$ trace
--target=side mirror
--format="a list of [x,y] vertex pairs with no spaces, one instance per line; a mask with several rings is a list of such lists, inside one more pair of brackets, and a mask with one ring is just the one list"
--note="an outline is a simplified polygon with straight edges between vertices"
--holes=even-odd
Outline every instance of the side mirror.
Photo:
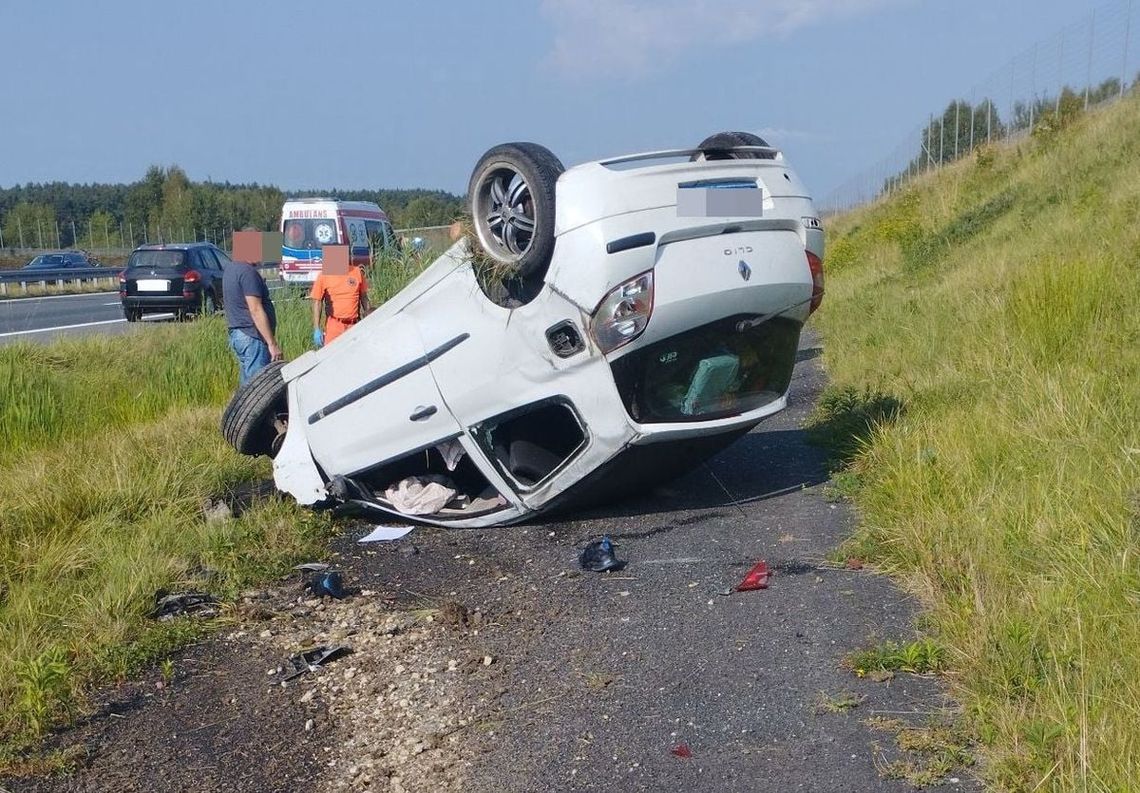
[[425,240],[421,237],[418,236],[412,239],[411,244],[412,249],[417,252],[422,251],[426,246]]

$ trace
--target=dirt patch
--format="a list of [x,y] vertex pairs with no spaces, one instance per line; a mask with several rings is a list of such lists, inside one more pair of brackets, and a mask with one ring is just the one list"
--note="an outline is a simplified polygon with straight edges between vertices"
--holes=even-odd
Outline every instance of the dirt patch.
[[[475,749],[463,732],[476,725],[486,705],[470,699],[467,679],[484,671],[483,654],[465,651],[468,610],[453,600],[446,610],[387,590],[359,589],[346,600],[319,599],[304,591],[299,581],[290,580],[270,589],[248,592],[234,610],[242,622],[205,643],[184,650],[144,679],[106,689],[93,699],[93,713],[76,726],[47,740],[44,752],[64,752],[77,759],[72,773],[34,778],[0,779],[0,788],[12,791],[116,791],[247,791],[314,790],[455,791],[464,789],[466,759]],[[290,657],[319,646],[351,648],[351,653],[286,681],[295,670]],[[360,578],[347,571],[350,582]]]

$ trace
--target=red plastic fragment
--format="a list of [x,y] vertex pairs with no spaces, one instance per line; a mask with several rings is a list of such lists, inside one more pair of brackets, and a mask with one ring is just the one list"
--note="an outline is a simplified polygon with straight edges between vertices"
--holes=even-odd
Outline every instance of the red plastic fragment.
[[767,588],[770,574],[768,567],[765,561],[761,560],[754,565],[736,588],[737,592],[749,591]]
[[670,748],[670,753],[674,756],[687,759],[692,757],[692,752],[686,743],[679,743]]

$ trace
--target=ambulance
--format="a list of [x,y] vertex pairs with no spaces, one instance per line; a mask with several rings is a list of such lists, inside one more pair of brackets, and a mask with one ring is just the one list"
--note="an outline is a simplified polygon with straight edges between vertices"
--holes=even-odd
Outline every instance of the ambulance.
[[375,202],[343,201],[334,198],[314,197],[291,199],[284,203],[281,219],[282,246],[280,276],[287,283],[304,284],[313,282],[322,269],[322,245],[351,245],[351,264],[363,267],[369,265],[372,251],[378,248],[395,248],[396,240],[391,224],[385,212]]

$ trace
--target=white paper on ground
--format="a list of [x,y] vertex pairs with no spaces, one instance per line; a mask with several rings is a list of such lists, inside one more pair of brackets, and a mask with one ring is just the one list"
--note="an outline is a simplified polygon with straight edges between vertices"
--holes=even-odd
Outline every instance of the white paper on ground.
[[389,541],[397,540],[408,534],[415,527],[406,525],[380,525],[375,527],[372,532],[358,540],[358,543]]

